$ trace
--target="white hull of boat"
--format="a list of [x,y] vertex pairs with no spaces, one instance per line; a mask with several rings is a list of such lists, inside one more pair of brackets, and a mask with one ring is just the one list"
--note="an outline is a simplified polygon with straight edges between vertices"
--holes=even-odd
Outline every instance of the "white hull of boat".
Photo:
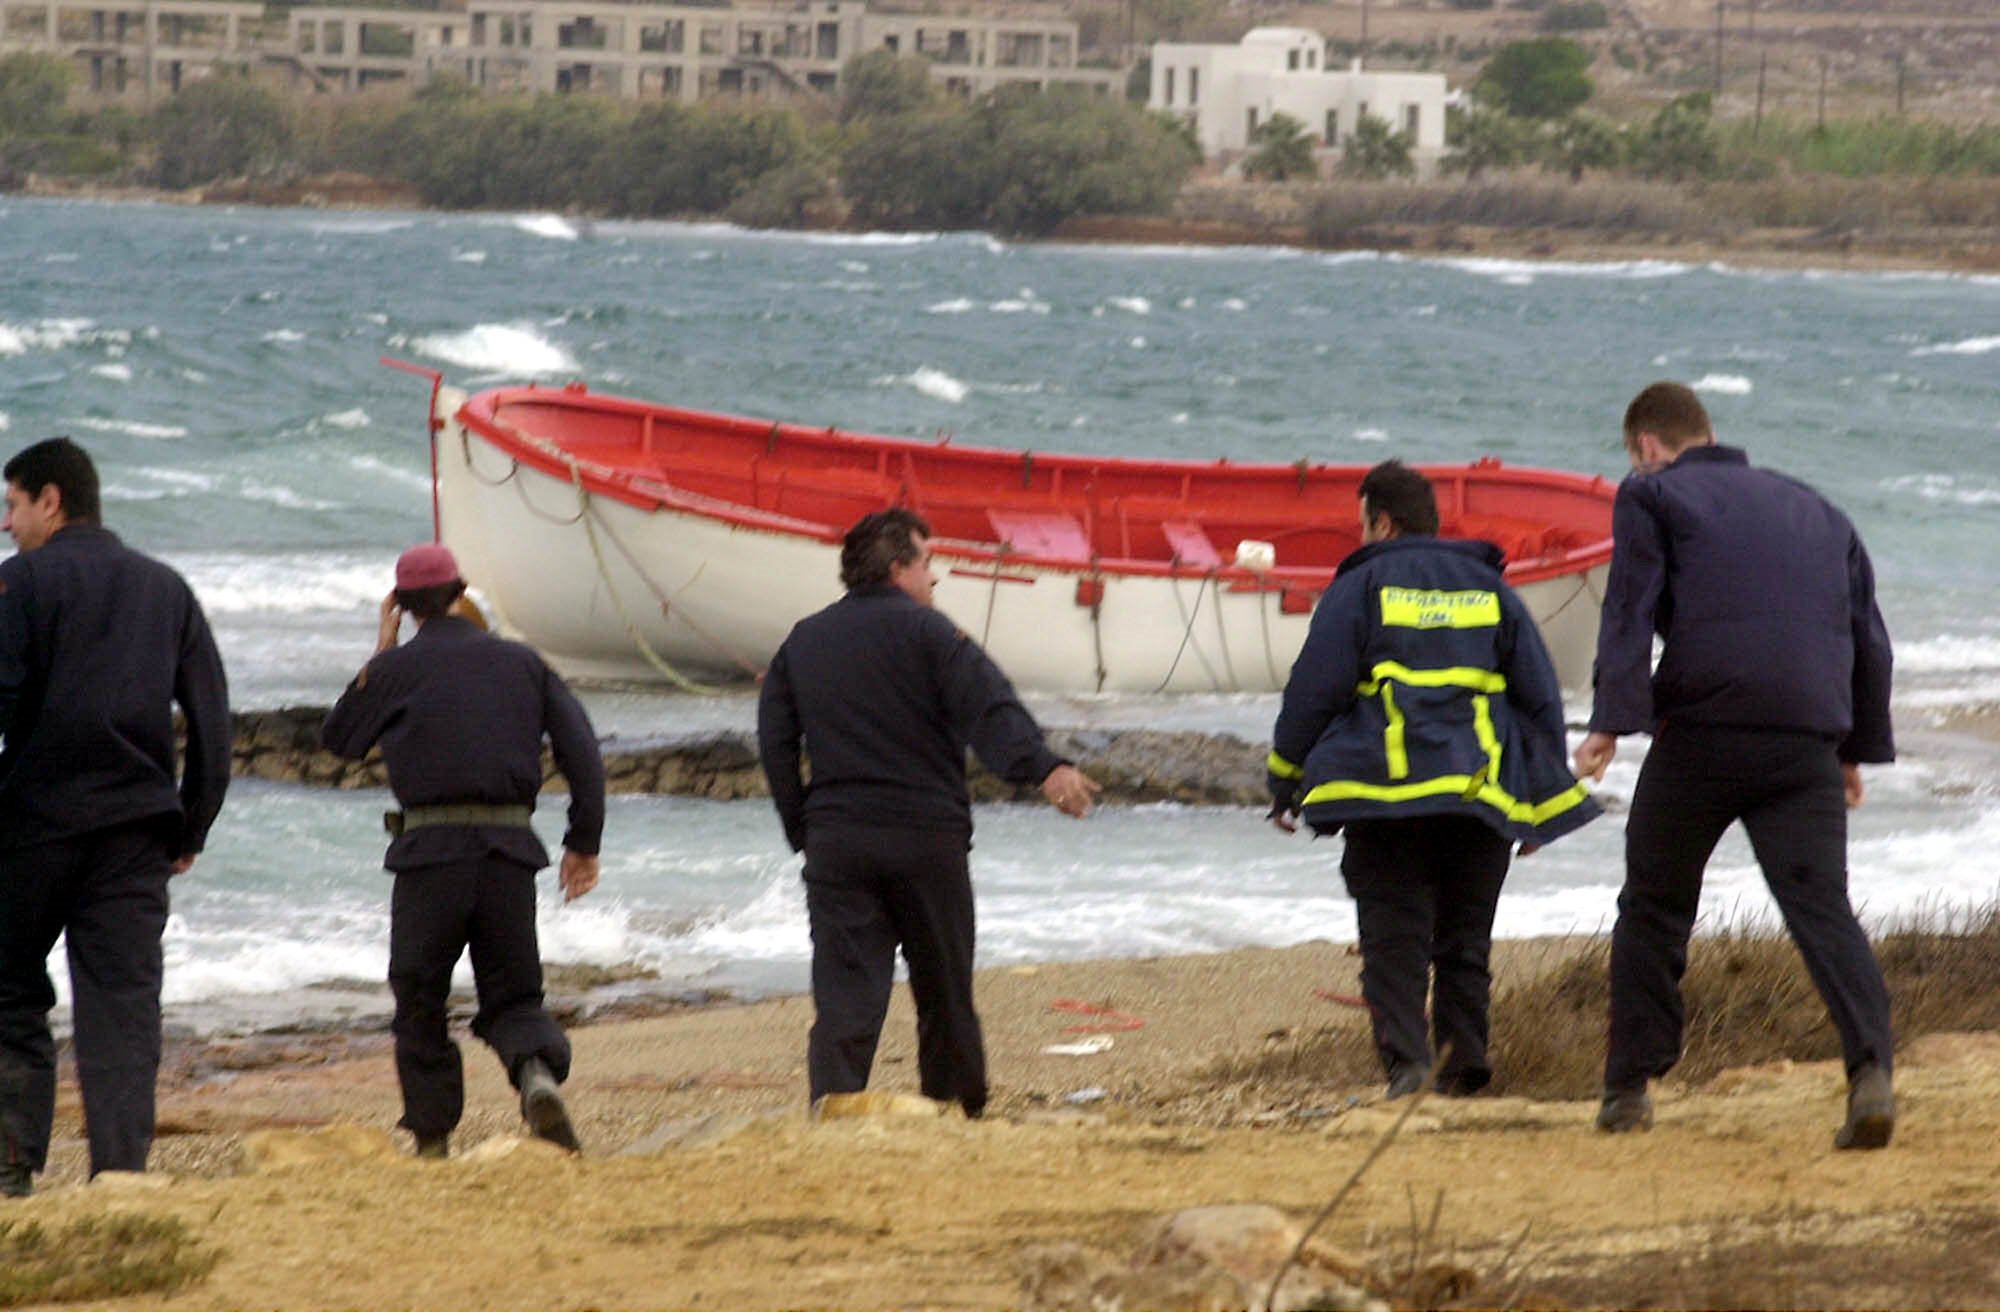
[[[794,623],[839,597],[838,546],[804,534],[753,528],[673,506],[645,510],[522,465],[451,419],[463,398],[447,389],[439,398],[438,487],[442,534],[502,631],[535,645],[567,677],[590,681],[660,683],[679,675],[700,680],[748,679],[761,672]],[[1307,633],[1310,612],[1283,610],[1278,589],[1250,590],[1204,575],[1128,575],[1020,565],[944,543],[937,553],[936,605],[984,647],[1020,689],[1054,693],[1271,692],[1282,688]],[[1519,586],[1568,689],[1588,687],[1606,566]],[[1101,578],[1102,595],[1096,608],[1080,601],[1079,582]]]

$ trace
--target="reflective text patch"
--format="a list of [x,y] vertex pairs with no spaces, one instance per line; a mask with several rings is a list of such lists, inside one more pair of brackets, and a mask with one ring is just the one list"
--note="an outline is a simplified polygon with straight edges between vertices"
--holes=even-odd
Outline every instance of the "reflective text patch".
[[1499,625],[1500,611],[1497,593],[1481,590],[1447,591],[1385,587],[1380,590],[1381,620],[1384,625],[1425,629],[1490,627]]

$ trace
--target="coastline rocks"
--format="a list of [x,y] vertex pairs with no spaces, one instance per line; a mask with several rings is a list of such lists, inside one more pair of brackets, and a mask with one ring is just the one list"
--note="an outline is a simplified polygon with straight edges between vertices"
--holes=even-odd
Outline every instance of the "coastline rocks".
[[[1105,802],[1254,806],[1265,800],[1264,748],[1233,736],[1145,730],[1057,730],[1049,733],[1051,747],[1101,783]],[[662,794],[732,800],[768,796],[751,732],[725,731],[666,742],[629,744],[614,738],[603,742],[608,792],[625,794]],[[238,776],[341,789],[387,788],[387,777],[378,751],[357,762],[340,760],[318,746],[326,708],[298,706],[234,714],[233,773]],[[975,801],[1037,801],[1038,789],[1008,785],[971,762],[968,785]],[[545,756],[544,781],[558,792],[567,788]]]

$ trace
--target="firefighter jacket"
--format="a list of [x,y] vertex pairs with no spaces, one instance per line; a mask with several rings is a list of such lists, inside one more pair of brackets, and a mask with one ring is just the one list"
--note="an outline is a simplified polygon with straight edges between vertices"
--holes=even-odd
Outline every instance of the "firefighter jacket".
[[1280,806],[1294,805],[1317,831],[1328,832],[1351,820],[1454,815],[1474,816],[1513,840],[1544,844],[1594,819],[1600,809],[1568,769],[1560,686],[1538,630],[1520,600],[1501,579],[1502,552],[1490,543],[1406,535],[1365,546],[1345,559],[1319,602],[1283,696],[1267,770]]

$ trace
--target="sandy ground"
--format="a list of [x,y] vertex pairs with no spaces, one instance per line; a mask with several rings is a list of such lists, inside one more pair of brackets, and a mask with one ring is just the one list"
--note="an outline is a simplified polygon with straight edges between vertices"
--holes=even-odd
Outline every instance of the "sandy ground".
[[[320,1062],[304,1048],[283,1065],[166,1088],[152,1177],[84,1186],[74,1088],[65,1085],[52,1170],[33,1199],[0,1205],[0,1221],[140,1212],[178,1216],[222,1257],[208,1278],[166,1299],[117,1300],[123,1307],[1020,1308],[1026,1257],[1037,1244],[1072,1241],[1121,1263],[1156,1216],[1196,1204],[1266,1202],[1304,1223],[1351,1173],[1392,1119],[1375,1086],[1329,1092],[1312,1108],[1210,1075],[1215,1063],[1324,1028],[1348,1009],[1316,992],[1352,993],[1359,959],[1341,945],[1313,943],[1285,950],[995,970],[979,983],[997,1094],[988,1119],[885,1117],[811,1123],[804,1114],[802,1053],[811,1004],[795,997],[579,1029],[568,1097],[588,1149],[576,1160],[526,1141],[496,1063],[468,1042],[469,1114],[446,1164],[409,1159],[387,1051]],[[1590,1130],[1591,1104],[1427,1099],[1323,1233],[1360,1263],[1393,1264],[1422,1243],[1489,1279],[1519,1236],[1530,1306],[1693,1306],[1995,1307],[1998,1119],[1995,1035],[1915,1039],[1900,1059],[1898,1137],[1880,1154],[1836,1154],[1828,1147],[1843,1095],[1836,1064],[1790,1064],[1726,1073],[1702,1090],[1665,1090],[1652,1134],[1611,1139]],[[900,986],[877,1070],[881,1090],[914,1089],[912,1018]],[[1045,1054],[1088,1037],[1065,1028],[1138,1022],[1095,1055]],[[1501,980],[1553,959],[1548,943],[1498,947]],[[1435,1229],[1413,1223],[1438,1206]]]

